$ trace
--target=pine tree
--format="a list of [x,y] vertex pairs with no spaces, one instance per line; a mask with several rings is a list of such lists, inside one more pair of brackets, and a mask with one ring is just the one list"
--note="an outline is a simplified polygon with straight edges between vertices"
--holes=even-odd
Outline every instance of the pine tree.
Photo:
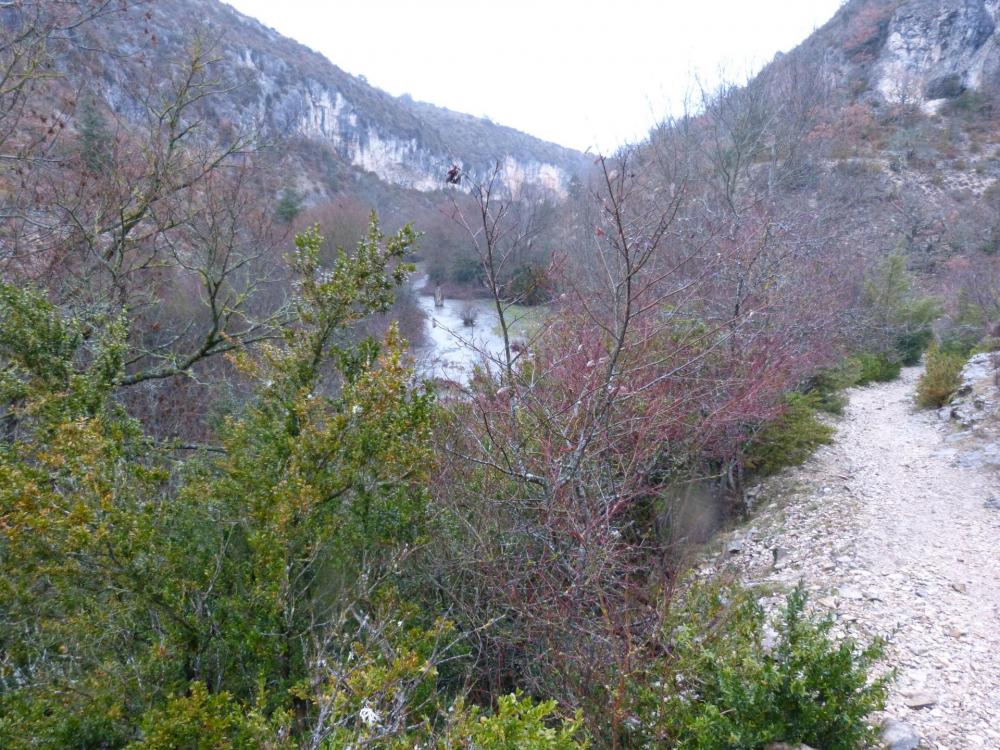
[[107,171],[111,164],[113,139],[106,120],[93,97],[85,97],[82,103],[79,118],[79,141],[80,155],[86,169],[95,174],[101,174]]

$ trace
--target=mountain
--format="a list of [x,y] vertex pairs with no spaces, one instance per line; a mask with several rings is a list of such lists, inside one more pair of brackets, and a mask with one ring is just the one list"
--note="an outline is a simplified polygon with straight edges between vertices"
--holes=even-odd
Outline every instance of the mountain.
[[[319,54],[216,0],[157,0],[153,3],[131,4],[124,12],[110,13],[79,29],[75,51],[58,62],[71,83],[101,99],[119,116],[140,115],[135,92],[142,79],[163,80],[175,64],[189,55],[193,43],[201,44],[216,61],[213,74],[226,84],[226,94],[213,97],[210,115],[220,127],[229,124],[258,129],[265,137],[290,142],[300,155],[305,191],[328,195],[342,190],[344,179],[359,179],[358,172],[368,173],[389,184],[427,192],[444,186],[448,169],[455,163],[468,172],[484,173],[500,162],[508,191],[534,186],[563,196],[572,177],[583,170],[588,161],[582,154],[485,120],[416,101],[407,96],[394,97],[349,74]],[[85,50],[102,50],[89,58]],[[331,34],[354,32],[334,29]]]

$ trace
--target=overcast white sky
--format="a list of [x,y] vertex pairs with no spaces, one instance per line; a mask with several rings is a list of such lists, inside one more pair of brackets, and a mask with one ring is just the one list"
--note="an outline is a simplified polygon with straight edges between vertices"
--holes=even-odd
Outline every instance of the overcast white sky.
[[609,151],[627,141],[639,140],[672,106],[679,107],[694,75],[711,82],[723,68],[728,77],[740,76],[770,60],[777,51],[789,50],[832,16],[843,0],[462,0],[226,0],[234,7],[327,56],[336,65],[395,95],[408,93],[415,98],[494,120],[551,141],[577,148]]

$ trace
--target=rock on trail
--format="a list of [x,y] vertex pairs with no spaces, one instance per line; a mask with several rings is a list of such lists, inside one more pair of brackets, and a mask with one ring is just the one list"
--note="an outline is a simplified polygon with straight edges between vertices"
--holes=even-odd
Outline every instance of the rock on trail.
[[896,382],[854,389],[832,445],[824,447],[803,466],[777,476],[760,489],[753,533],[740,533],[740,550],[725,553],[729,564],[737,564],[748,581],[786,590],[804,578],[815,606],[835,615],[838,629],[863,638],[881,634],[889,638],[888,663],[899,671],[884,716],[889,747],[911,747],[912,737],[895,746],[889,738],[915,731],[923,748],[946,750],[997,750],[1000,746],[1000,510],[989,503],[1000,494],[1000,480],[989,464],[963,461],[946,439],[950,430],[934,413],[915,409],[913,395],[920,368],[907,368]]

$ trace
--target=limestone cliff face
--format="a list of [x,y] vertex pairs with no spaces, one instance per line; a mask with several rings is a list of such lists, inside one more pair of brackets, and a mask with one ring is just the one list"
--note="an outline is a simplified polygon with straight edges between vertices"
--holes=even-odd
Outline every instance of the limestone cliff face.
[[955,97],[968,90],[1000,84],[1000,37],[997,30],[1000,19],[1000,0],[910,0],[900,5],[889,21],[886,39],[874,67],[874,86],[888,100],[927,103]]
[[[482,173],[498,162],[504,165],[504,180],[511,193],[530,186],[564,194],[572,176],[582,171],[589,161],[581,154],[482,119],[385,93],[336,67],[326,58],[216,0],[161,0],[126,12],[107,15],[86,30],[95,46],[120,52],[120,64],[78,83],[94,89],[118,112],[127,115],[131,108],[128,94],[137,75],[163,79],[194,39],[211,39],[218,77],[227,83],[229,91],[211,99],[211,118],[220,122],[258,128],[268,137],[306,140],[329,149],[341,163],[373,174],[385,182],[424,191],[441,188],[450,165]],[[64,71],[69,77],[83,68],[76,59],[64,63]],[[331,29],[331,35],[351,33],[350,29]]]

